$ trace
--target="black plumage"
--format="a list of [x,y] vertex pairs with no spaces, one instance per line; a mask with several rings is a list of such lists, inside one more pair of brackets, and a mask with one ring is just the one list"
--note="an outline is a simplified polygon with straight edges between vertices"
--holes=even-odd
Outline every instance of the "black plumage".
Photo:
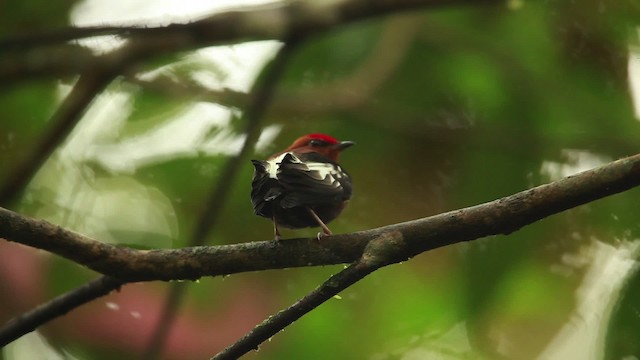
[[303,153],[287,152],[267,161],[253,160],[255,169],[253,177],[251,197],[255,214],[273,220],[276,227],[276,237],[279,237],[277,226],[283,226],[289,228],[300,228],[322,226],[314,217],[314,212],[325,225],[339,215],[352,195],[352,187],[351,180],[347,172],[335,162],[319,153],[311,152]]

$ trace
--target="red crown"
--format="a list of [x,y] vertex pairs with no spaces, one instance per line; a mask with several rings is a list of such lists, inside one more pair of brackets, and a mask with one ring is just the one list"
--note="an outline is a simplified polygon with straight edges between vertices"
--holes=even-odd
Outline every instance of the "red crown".
[[338,142],[338,140],[328,135],[319,133],[314,133],[316,134],[311,134],[307,135],[308,138],[320,140],[324,141],[330,144],[337,144]]

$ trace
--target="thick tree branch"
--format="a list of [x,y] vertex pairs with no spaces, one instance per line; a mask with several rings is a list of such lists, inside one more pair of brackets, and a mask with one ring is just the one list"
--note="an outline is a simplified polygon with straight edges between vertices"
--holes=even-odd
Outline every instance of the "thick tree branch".
[[205,246],[164,250],[137,250],[106,244],[67,230],[42,220],[32,219],[0,207],[0,237],[9,240],[52,252],[99,272],[126,281],[174,280],[231,274],[240,272],[346,263],[350,263],[359,258],[368,242],[386,232],[395,231],[402,233],[406,245],[404,255],[408,258],[427,250],[497,234],[508,234],[522,227],[554,214],[640,185],[640,155],[634,155],[591,170],[490,202],[421,219],[354,233],[326,237],[320,242],[314,239],[294,239],[283,241],[263,241],[217,246]]
[[367,244],[361,257],[353,264],[333,276],[304,297],[289,307],[266,319],[238,341],[225,349],[212,358],[211,360],[236,359],[252,350],[257,350],[260,344],[275,335],[280,331],[337,294],[379,268],[398,261],[403,258],[402,249],[402,234],[397,231],[384,233]]
[[497,234],[507,234],[545,217],[640,185],[640,155],[635,155],[597,168],[491,202],[430,217],[360,232],[323,238],[322,244],[313,239],[299,239],[207,247],[199,247],[171,250],[140,251],[104,244],[40,220],[31,219],[0,207],[0,237],[54,252],[94,269],[117,277],[104,277],[81,288],[61,296],[14,320],[0,330],[0,342],[9,342],[73,308],[105,294],[127,282],[151,280],[192,279],[208,275],[212,276],[247,271],[344,263],[355,261],[378,265],[348,271],[338,274],[302,300],[274,318],[273,323],[269,319],[228,350],[232,353],[249,351],[263,341],[265,335],[283,328],[326,300],[332,286],[336,287],[336,293],[349,286],[379,267],[407,259],[429,249]]

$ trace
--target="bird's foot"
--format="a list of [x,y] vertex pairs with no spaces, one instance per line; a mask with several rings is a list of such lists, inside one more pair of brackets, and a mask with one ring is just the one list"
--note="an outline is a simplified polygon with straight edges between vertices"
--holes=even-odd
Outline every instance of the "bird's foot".
[[280,241],[281,240],[281,236],[276,218],[275,219],[275,215],[272,219],[273,224],[274,228],[274,238],[276,241]]
[[324,231],[318,232],[317,235],[317,240],[320,241],[321,239],[322,238],[326,236],[331,236],[332,234],[332,233],[328,228]]
[[315,212],[312,208],[307,208],[310,214],[322,229],[323,231],[318,233],[317,236],[317,240],[320,241],[321,237],[325,236],[329,236],[333,234],[332,233],[331,231]]

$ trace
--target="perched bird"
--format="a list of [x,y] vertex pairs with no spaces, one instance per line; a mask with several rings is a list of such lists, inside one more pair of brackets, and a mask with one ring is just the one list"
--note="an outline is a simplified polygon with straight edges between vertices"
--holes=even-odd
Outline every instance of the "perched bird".
[[326,225],[339,215],[352,195],[352,183],[349,175],[338,163],[340,152],[356,143],[349,141],[339,141],[329,135],[321,134],[308,134],[297,139],[286,149],[269,157],[266,161],[251,160],[255,168],[252,183],[251,198],[255,214],[272,220],[274,225],[275,239],[280,240],[279,226],[294,229],[320,226],[324,232],[318,234],[318,240],[321,236],[333,234]]

